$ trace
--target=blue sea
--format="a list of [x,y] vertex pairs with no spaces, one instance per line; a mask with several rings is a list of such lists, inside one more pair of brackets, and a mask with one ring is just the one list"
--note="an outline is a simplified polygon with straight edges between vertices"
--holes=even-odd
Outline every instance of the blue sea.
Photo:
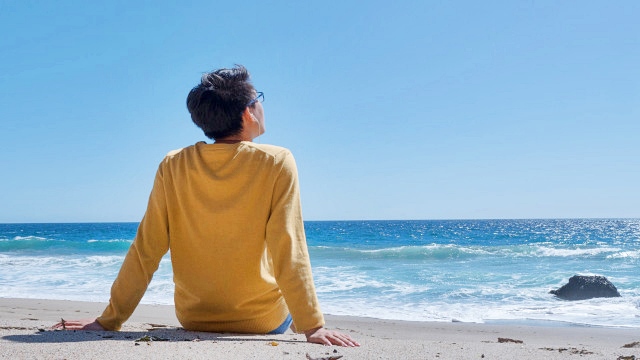
[[[307,221],[305,225],[318,295],[324,312],[329,314],[418,321],[519,322],[640,328],[640,219],[553,219],[549,220],[452,220],[414,221]],[[110,286],[135,235],[138,223],[80,223],[76,224],[0,224],[0,297],[60,299],[107,302]],[[574,274],[603,275],[613,282],[622,296],[614,298],[567,301],[557,299],[548,292],[563,285]],[[174,299],[170,259],[165,256],[141,303],[152,304],[172,304]]]

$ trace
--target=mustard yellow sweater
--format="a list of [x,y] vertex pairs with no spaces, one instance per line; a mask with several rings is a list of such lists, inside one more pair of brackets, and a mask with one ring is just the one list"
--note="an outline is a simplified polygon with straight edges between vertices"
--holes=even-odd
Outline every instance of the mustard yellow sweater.
[[247,142],[232,144],[208,144],[201,142],[183,149],[169,153],[158,169],[146,212],[118,275],[112,286],[110,303],[98,321],[105,329],[118,330],[130,316],[142,297],[163,255],[170,250],[175,286],[175,312],[184,329],[201,331],[255,333],[266,333],[277,328],[290,312],[297,330],[302,331],[325,325],[316,297],[302,220],[297,170],[293,156],[286,148]]

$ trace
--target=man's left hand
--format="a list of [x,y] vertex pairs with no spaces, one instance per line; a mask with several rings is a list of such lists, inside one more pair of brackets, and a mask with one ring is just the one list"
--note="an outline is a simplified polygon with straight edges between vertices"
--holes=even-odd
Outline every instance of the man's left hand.
[[102,331],[106,330],[98,323],[96,319],[67,320],[61,319],[61,321],[52,326],[52,329],[59,330],[85,330]]

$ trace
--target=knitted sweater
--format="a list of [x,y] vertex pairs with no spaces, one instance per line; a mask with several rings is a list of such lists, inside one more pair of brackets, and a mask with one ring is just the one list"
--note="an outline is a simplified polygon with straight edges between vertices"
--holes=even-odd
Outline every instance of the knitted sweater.
[[325,325],[316,296],[303,226],[296,164],[290,151],[284,148],[247,142],[232,144],[208,144],[201,142],[192,146],[169,153],[158,169],[146,212],[118,275],[112,286],[110,302],[98,321],[105,329],[118,330],[130,316],[142,297],[164,254],[170,251],[175,287],[174,301],[177,318],[185,329],[200,331],[254,333],[266,333],[277,328],[290,312],[297,331],[303,331]]

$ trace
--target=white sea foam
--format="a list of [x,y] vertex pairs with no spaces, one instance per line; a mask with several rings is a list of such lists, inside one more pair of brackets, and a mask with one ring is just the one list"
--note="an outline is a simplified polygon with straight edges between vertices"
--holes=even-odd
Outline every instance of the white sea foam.
[[391,297],[404,296],[408,296],[427,292],[431,289],[431,285],[423,285],[405,281],[384,281],[386,279],[376,278],[353,267],[319,267],[314,269],[315,279],[316,286],[318,293],[331,294],[328,296],[344,296],[345,293],[355,293],[366,296],[370,294],[376,294],[380,296],[390,295]]
[[[108,301],[110,294],[110,287],[118,272],[123,260],[124,256],[69,256],[65,257],[11,256],[0,254],[0,297],[12,297],[58,299],[63,299],[83,301]],[[173,287],[170,262],[169,258],[163,258],[150,286],[142,301],[144,303],[169,304],[173,302]]]
[[638,298],[591,299],[578,302],[570,302],[560,301],[550,298],[545,301],[535,301],[519,298],[513,301],[506,300],[498,302],[464,301],[449,301],[435,300],[411,303],[407,302],[398,303],[390,302],[388,298],[383,299],[369,298],[365,300],[359,299],[350,299],[337,302],[330,298],[326,299],[321,295],[320,300],[327,313],[339,315],[353,315],[386,319],[394,319],[416,321],[450,321],[473,322],[479,323],[493,321],[506,320],[519,321],[526,320],[549,321],[606,326],[633,327],[640,327],[638,303]]
[[13,240],[18,241],[39,240],[46,240],[48,239],[44,237],[32,236],[15,236],[13,239]]
[[640,259],[640,250],[636,250],[634,251],[623,251],[613,254],[607,256],[607,259]]
[[543,256],[554,257],[569,257],[592,256],[596,256],[601,254],[612,253],[617,252],[621,250],[620,248],[610,248],[606,247],[594,248],[563,249],[546,247],[540,247],[537,251],[539,255]]

